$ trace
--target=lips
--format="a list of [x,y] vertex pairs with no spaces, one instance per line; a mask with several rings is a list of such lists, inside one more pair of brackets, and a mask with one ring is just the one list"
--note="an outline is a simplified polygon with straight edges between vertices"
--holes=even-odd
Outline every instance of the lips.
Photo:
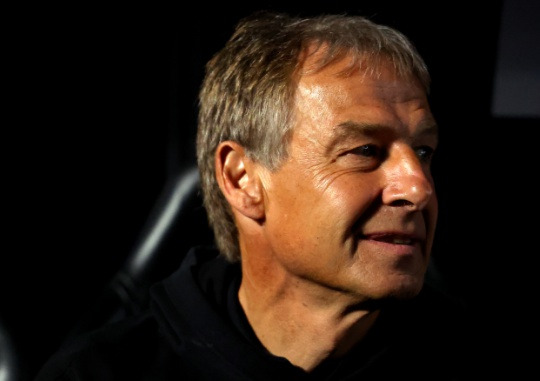
[[400,245],[414,245],[423,240],[420,236],[413,234],[406,233],[386,232],[381,232],[377,233],[365,234],[360,237],[363,239],[376,241]]

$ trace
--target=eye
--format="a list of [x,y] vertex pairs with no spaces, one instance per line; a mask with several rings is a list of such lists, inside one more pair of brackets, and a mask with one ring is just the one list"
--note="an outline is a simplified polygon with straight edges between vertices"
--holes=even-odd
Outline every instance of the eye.
[[367,144],[354,148],[353,150],[349,151],[349,153],[359,155],[366,157],[380,158],[382,155],[382,149],[376,145],[372,144]]
[[343,165],[365,171],[369,171],[378,167],[384,159],[385,153],[385,149],[377,144],[365,144],[348,150],[340,155]]
[[420,146],[415,149],[415,151],[419,159],[423,162],[430,162],[435,151],[433,147],[427,146]]

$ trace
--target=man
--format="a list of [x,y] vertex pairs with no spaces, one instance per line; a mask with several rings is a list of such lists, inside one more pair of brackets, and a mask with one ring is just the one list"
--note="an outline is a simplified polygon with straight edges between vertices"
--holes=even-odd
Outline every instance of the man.
[[37,379],[146,379],[270,380],[283,379],[387,379],[394,377],[437,380],[461,379],[462,354],[458,351],[461,316],[457,305],[424,283],[437,220],[437,202],[429,165],[437,144],[437,125],[428,105],[429,75],[424,62],[403,34],[360,17],[335,15],[298,19],[281,14],[258,13],[241,21],[227,45],[207,63],[207,73],[200,94],[200,112],[197,151],[205,204],[216,237],[217,249],[193,248],[178,271],[152,288],[152,307],[149,314],[96,331],[49,363]]

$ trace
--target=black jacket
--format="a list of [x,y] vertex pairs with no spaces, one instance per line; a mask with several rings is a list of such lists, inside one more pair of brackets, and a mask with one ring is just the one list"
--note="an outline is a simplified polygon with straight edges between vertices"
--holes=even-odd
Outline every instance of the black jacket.
[[463,332],[463,310],[461,304],[426,285],[418,297],[412,300],[391,305],[383,309],[376,323],[365,339],[343,358],[325,361],[310,374],[291,364],[288,360],[271,355],[260,343],[249,325],[236,297],[241,275],[239,265],[228,263],[213,250],[193,249],[188,254],[182,266],[168,278],[152,287],[151,309],[143,315],[109,325],[81,337],[52,357],[39,374],[36,381],[62,380],[340,380],[460,380],[465,378],[467,344],[462,342]]

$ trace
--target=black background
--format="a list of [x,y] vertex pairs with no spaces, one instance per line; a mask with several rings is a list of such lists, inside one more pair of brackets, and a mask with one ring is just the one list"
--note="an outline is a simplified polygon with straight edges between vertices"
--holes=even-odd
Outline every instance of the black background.
[[4,102],[5,160],[5,242],[0,261],[2,317],[20,348],[28,374],[33,374],[56,347],[69,328],[85,310],[128,255],[166,180],[183,161],[193,162],[197,90],[204,72],[204,63],[225,43],[238,19],[257,9],[268,8],[305,16],[321,12],[358,13],[399,29],[411,38],[426,61],[432,75],[431,105],[441,129],[441,144],[433,165],[440,203],[440,217],[433,257],[454,292],[472,304],[473,317],[486,329],[478,333],[488,345],[478,349],[501,360],[511,356],[520,361],[516,348],[518,339],[529,332],[524,323],[532,321],[533,259],[539,254],[534,242],[537,225],[535,212],[538,118],[492,117],[491,110],[503,1],[474,5],[466,1],[419,3],[380,1],[302,2],[268,1],[248,4],[169,6],[118,6],[34,7],[5,13],[10,22],[6,52],[8,100]]

